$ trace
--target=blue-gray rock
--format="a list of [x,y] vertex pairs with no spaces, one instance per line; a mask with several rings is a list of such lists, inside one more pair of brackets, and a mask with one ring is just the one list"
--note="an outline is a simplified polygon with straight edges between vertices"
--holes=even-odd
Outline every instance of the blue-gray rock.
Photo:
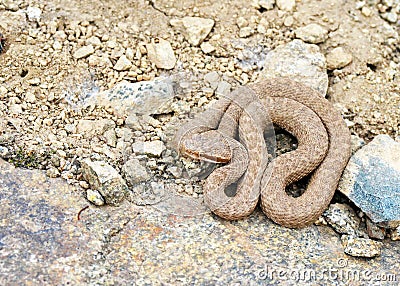
[[361,209],[374,222],[382,226],[394,228],[400,225],[400,143],[396,142],[387,135],[378,135],[374,140],[356,152],[351,158],[344,172],[338,188],[343,193]]
[[93,104],[106,107],[110,106],[121,116],[128,116],[133,113],[142,115],[145,114],[162,114],[172,112],[171,106],[174,94],[173,84],[167,79],[157,78],[152,81],[145,81],[133,83],[122,81],[110,90],[105,91],[91,97],[87,102],[87,104]]
[[269,78],[289,76],[293,80],[306,84],[317,91],[323,96],[325,96],[328,88],[328,77],[326,69],[326,60],[324,56],[317,45],[305,43],[299,39],[295,39],[287,44],[278,47],[266,55],[264,62],[263,69],[260,75],[260,79],[265,78]]

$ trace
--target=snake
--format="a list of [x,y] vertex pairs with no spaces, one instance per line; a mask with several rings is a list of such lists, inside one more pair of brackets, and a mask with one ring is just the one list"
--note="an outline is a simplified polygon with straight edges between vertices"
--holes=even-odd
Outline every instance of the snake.
[[[236,88],[226,96],[222,96],[209,108],[180,127],[175,136],[175,146],[181,155],[195,159],[216,163],[221,163],[221,167],[215,169],[205,180],[203,188],[204,201],[211,211],[220,217],[229,220],[237,220],[249,216],[259,204],[266,216],[276,223],[289,228],[302,228],[315,222],[328,207],[336,190],[338,183],[351,154],[351,134],[340,113],[333,104],[312,88],[286,77],[265,80]],[[267,144],[266,138],[275,125],[294,135],[298,143],[296,149],[276,157],[272,156]],[[289,185],[298,181],[309,175],[308,183],[304,192],[298,197],[291,196],[286,190]]]

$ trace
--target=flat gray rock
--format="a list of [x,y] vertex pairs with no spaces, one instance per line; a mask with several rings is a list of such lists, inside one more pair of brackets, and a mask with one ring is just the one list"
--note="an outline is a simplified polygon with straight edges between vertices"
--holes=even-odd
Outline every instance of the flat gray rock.
[[[78,213],[88,204],[79,194],[79,190],[73,189],[60,179],[49,179],[41,171],[16,169],[0,159],[0,261],[0,280],[2,285],[22,285],[29,281],[33,285],[132,285],[132,280],[137,285],[348,285],[349,280],[335,279],[328,274],[336,275],[339,271],[352,274],[359,273],[360,280],[355,280],[361,285],[387,285],[380,282],[370,281],[371,273],[399,280],[400,256],[400,244],[396,241],[384,240],[380,257],[370,260],[353,258],[344,254],[339,236],[330,227],[314,226],[297,230],[284,228],[273,223],[258,210],[247,219],[234,222],[226,221],[208,213],[197,216],[184,216],[162,212],[151,207],[139,207],[126,202],[118,207],[90,207],[81,212],[78,221]],[[297,277],[302,273],[312,273],[299,283]]]
[[387,135],[378,135],[368,144],[356,152],[351,158],[342,176],[338,189],[359,207],[373,222],[381,224],[383,226],[396,228],[400,223],[400,143],[396,142]]
[[145,81],[132,83],[124,81],[118,83],[115,87],[111,89],[92,96],[86,102],[86,104],[94,104],[105,107],[110,106],[121,116],[128,116],[132,114],[148,115],[153,114],[162,114],[172,112],[171,104],[174,96],[175,95],[172,83],[166,79],[156,78],[151,81]]
[[259,79],[268,78],[283,77],[287,76],[294,80],[305,84],[319,92],[323,96],[325,96],[328,88],[328,77],[326,69],[326,60],[324,56],[317,45],[304,43],[303,41],[296,39],[287,44],[278,47],[266,55],[265,62]]

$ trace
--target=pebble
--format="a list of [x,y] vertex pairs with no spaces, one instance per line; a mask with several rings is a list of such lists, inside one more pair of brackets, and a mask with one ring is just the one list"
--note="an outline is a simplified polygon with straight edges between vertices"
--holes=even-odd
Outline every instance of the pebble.
[[241,28],[239,31],[239,37],[244,38],[251,36],[253,33],[253,31],[251,27],[243,27],[245,28]]
[[36,7],[32,7],[30,6],[26,8],[26,13],[28,17],[29,21],[34,21],[39,22],[41,17],[42,12],[40,8]]
[[202,43],[201,43],[200,47],[203,52],[203,53],[208,54],[209,54],[215,51],[216,49],[215,47],[208,42],[204,42]]
[[216,91],[216,94],[219,95],[228,95],[230,93],[231,89],[231,84],[225,81],[220,81],[218,84]]
[[89,45],[97,46],[101,46],[101,44],[102,44],[100,39],[98,37],[94,36],[91,37],[86,40],[86,44]]
[[290,27],[294,24],[294,20],[293,16],[289,16],[284,19],[284,24],[286,27]]
[[292,12],[295,8],[296,4],[295,0],[276,0],[276,4],[280,10]]
[[131,187],[139,183],[147,181],[151,178],[146,169],[146,168],[141,165],[138,159],[129,159],[122,167],[122,173],[129,187],[130,186]]
[[371,9],[365,6],[363,8],[362,6],[361,12],[364,16],[369,17],[373,14],[372,13]]
[[349,234],[353,235],[357,233],[360,224],[360,220],[357,216],[353,209],[349,206],[345,204],[336,203],[330,205],[328,209],[323,213],[325,219],[338,233],[345,234]]
[[217,71],[214,71],[210,72],[204,75],[204,80],[209,83],[211,83],[218,82],[220,78],[220,76]]
[[265,57],[259,79],[266,78],[284,77],[287,76],[296,81],[303,83],[316,90],[323,96],[325,96],[328,88],[328,77],[326,69],[326,60],[324,55],[320,51],[318,46],[311,44],[307,44],[300,40],[296,39],[287,44],[279,46],[275,49],[269,52]]
[[118,60],[116,63],[113,68],[118,71],[124,71],[129,70],[132,66],[132,62],[125,56],[127,55],[122,55]]
[[275,0],[259,0],[258,3],[259,6],[267,10],[269,10],[273,9],[275,2]]
[[380,256],[381,252],[382,243],[374,240],[364,238],[360,238],[354,237],[350,235],[342,235],[341,240],[342,240],[342,244],[344,248],[344,252],[349,255],[357,257],[363,257],[370,258]]
[[146,45],[148,56],[151,62],[153,62],[157,67],[157,68],[170,70],[168,69],[173,69],[176,63],[176,58],[173,50],[170,43],[167,41],[161,38],[157,38],[157,39],[152,41],[151,43]]
[[8,148],[4,146],[0,146],[0,157],[5,158],[9,155],[9,152]]
[[175,27],[183,27],[183,34],[186,39],[191,45],[196,46],[200,45],[203,41],[208,35],[211,31],[214,25],[214,20],[205,18],[195,17],[185,17],[181,19],[174,19],[170,21],[170,24]]
[[79,59],[84,58],[94,53],[94,49],[93,45],[88,45],[80,48],[74,52],[73,56],[75,59]]
[[141,131],[143,128],[140,122],[138,116],[137,118],[136,114],[131,113],[133,114],[129,114],[125,121],[126,126],[133,130],[133,131],[137,131],[137,130]]
[[398,18],[398,15],[394,12],[389,12],[381,14],[381,17],[391,23],[396,23]]
[[97,135],[101,135],[108,130],[115,128],[115,123],[113,120],[109,119],[105,119],[101,118],[101,119],[94,120],[84,119],[79,120],[76,129],[78,133],[83,135],[85,137],[91,137]]
[[368,216],[372,221],[380,226],[394,228],[400,225],[400,143],[396,142],[388,135],[378,135],[369,143],[357,151],[351,158],[347,166],[339,183],[338,190],[344,194]]
[[82,172],[83,176],[88,182],[91,188],[98,191],[104,199],[106,204],[117,206],[123,201],[128,190],[127,186],[121,175],[119,174],[117,170],[107,163],[103,161],[92,161],[89,159],[84,159],[81,163]]
[[155,141],[136,142],[132,145],[132,149],[134,153],[140,154],[144,154],[152,156],[160,157],[162,152],[166,149],[166,148],[164,144],[161,140],[153,140]]
[[308,43],[316,44],[324,42],[328,37],[328,32],[325,28],[315,23],[313,23],[306,26],[296,29],[295,32],[296,37]]
[[346,66],[352,62],[352,55],[344,49],[341,47],[337,47],[332,50],[326,55],[327,67],[330,71],[331,70],[342,68]]
[[117,139],[116,134],[114,129],[110,129],[106,131],[105,131],[103,135],[105,139],[106,144],[110,146],[115,148],[117,144]]
[[398,227],[395,229],[394,228],[390,234],[390,236],[391,240],[396,241],[400,240],[400,226]]
[[104,198],[102,196],[97,190],[88,189],[86,192],[86,196],[87,200],[97,206],[101,206],[105,204]]

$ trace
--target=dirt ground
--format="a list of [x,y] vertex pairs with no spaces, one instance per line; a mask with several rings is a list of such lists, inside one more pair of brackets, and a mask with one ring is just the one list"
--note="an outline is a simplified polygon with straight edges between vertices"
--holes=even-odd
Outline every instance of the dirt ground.
[[[339,46],[343,47],[353,55],[352,63],[342,68],[328,71],[329,79],[328,98],[340,108],[353,133],[368,141],[378,134],[388,134],[399,140],[400,111],[399,76],[400,47],[398,34],[399,23],[385,20],[390,12],[396,14],[400,5],[394,1],[296,1],[293,11],[286,11],[275,4],[271,10],[261,7],[259,1],[129,1],[75,1],[51,0],[47,1],[0,1],[0,30],[4,38],[4,48],[0,56],[0,144],[7,148],[2,157],[19,166],[46,169],[51,176],[60,176],[83,185],[80,175],[71,168],[77,159],[97,154],[118,166],[118,160],[111,159],[95,149],[103,144],[101,139],[88,139],[68,127],[76,125],[80,119],[108,118],[114,120],[117,126],[123,126],[125,119],[104,108],[87,109],[79,108],[79,100],[89,94],[110,88],[124,79],[132,82],[150,80],[157,76],[178,74],[193,78],[193,86],[197,86],[199,91],[204,84],[202,76],[211,71],[217,71],[223,74],[224,79],[234,85],[245,84],[256,79],[261,68],[256,65],[243,66],[238,59],[243,50],[261,46],[264,53],[295,39],[295,29],[316,22],[328,31],[328,38],[318,45],[324,54]],[[194,16],[213,19],[216,23],[206,39],[216,50],[206,54],[200,47],[189,44],[180,31],[171,25],[171,20],[187,16]],[[148,58],[146,45],[158,37],[170,42],[178,61],[173,70],[158,69]],[[129,54],[132,65],[128,70],[119,71],[114,68],[117,61],[124,54]],[[74,52],[89,43],[95,47],[91,57],[76,59]],[[196,110],[200,96],[194,95],[183,100]],[[42,14],[37,18],[30,12],[29,7],[39,8]],[[147,139],[155,138],[156,132],[152,130],[148,133],[140,134]],[[242,35],[240,30],[247,27],[248,34]],[[181,114],[169,114],[167,121]]]

